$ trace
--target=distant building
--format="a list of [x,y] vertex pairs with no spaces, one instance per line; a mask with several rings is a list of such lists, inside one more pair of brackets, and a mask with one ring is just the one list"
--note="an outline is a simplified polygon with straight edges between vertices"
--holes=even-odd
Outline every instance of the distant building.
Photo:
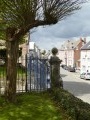
[[28,47],[29,45],[28,49],[28,53],[29,55],[33,55],[35,57],[41,57],[41,52],[39,48],[36,44],[35,42],[29,42],[29,43]]
[[28,47],[27,43],[25,43],[20,45],[19,44],[19,48],[23,49],[22,50],[22,54],[19,58],[19,63],[21,63],[24,67],[26,64],[26,56],[28,48]]
[[81,74],[83,72],[90,72],[90,40],[88,43],[84,45],[81,49],[81,66],[80,64],[81,68],[80,70]]
[[24,38],[25,40],[25,42],[24,43],[19,45],[19,49],[23,50],[22,51],[22,54],[19,58],[18,62],[24,66],[26,65],[26,55],[28,51],[28,44],[27,43],[29,39],[29,35],[27,33]]
[[67,61],[66,57],[67,55],[67,51],[64,49],[59,49],[58,51],[58,55],[57,55],[62,61],[62,63],[60,64],[67,65]]
[[73,67],[76,67],[78,70],[80,67],[80,48],[86,43],[86,39],[84,38],[85,39],[80,38],[79,40],[69,40],[64,43],[59,50],[59,54],[58,55],[61,60],[62,60],[62,64]]

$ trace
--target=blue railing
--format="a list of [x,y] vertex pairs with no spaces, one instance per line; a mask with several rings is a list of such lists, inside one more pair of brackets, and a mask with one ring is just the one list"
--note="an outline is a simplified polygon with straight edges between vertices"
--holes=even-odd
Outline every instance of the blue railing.
[[46,90],[48,88],[50,88],[50,68],[48,64],[48,60],[46,59],[42,59],[37,56],[33,56],[33,53],[32,55],[28,55],[27,60],[27,86],[26,87],[28,91],[35,90],[35,91]]

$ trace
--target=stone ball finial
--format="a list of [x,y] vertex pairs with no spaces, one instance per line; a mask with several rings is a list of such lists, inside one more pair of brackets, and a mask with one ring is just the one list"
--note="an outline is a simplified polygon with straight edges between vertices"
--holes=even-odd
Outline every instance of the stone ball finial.
[[58,52],[58,50],[55,46],[53,49],[52,47],[52,51],[51,49],[53,55],[56,55]]

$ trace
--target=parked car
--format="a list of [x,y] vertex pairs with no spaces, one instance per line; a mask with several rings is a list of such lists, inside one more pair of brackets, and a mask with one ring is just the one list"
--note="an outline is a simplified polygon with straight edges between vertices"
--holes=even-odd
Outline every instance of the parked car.
[[84,80],[85,79],[90,79],[90,73],[87,73],[86,72]]
[[64,68],[67,66],[62,64],[61,67]]
[[87,72],[87,73],[82,72],[84,73],[80,74],[80,78],[83,79],[90,79],[90,73]]
[[68,71],[71,72],[76,72],[75,67],[68,67]]
[[87,74],[83,72],[83,73],[80,74],[80,78],[83,79],[85,78],[85,74]]
[[64,66],[64,69],[67,70],[68,70],[68,66]]

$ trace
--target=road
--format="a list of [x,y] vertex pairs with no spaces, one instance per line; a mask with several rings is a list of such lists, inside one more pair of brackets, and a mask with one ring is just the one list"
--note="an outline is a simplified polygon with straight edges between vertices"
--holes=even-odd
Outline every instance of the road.
[[61,68],[60,69],[61,76],[63,80],[63,85],[65,90],[67,90],[71,93],[78,98],[79,98],[85,102],[89,103],[90,105],[90,80],[88,80],[80,79],[80,75],[77,71],[76,73],[72,72],[68,72],[68,71]]

